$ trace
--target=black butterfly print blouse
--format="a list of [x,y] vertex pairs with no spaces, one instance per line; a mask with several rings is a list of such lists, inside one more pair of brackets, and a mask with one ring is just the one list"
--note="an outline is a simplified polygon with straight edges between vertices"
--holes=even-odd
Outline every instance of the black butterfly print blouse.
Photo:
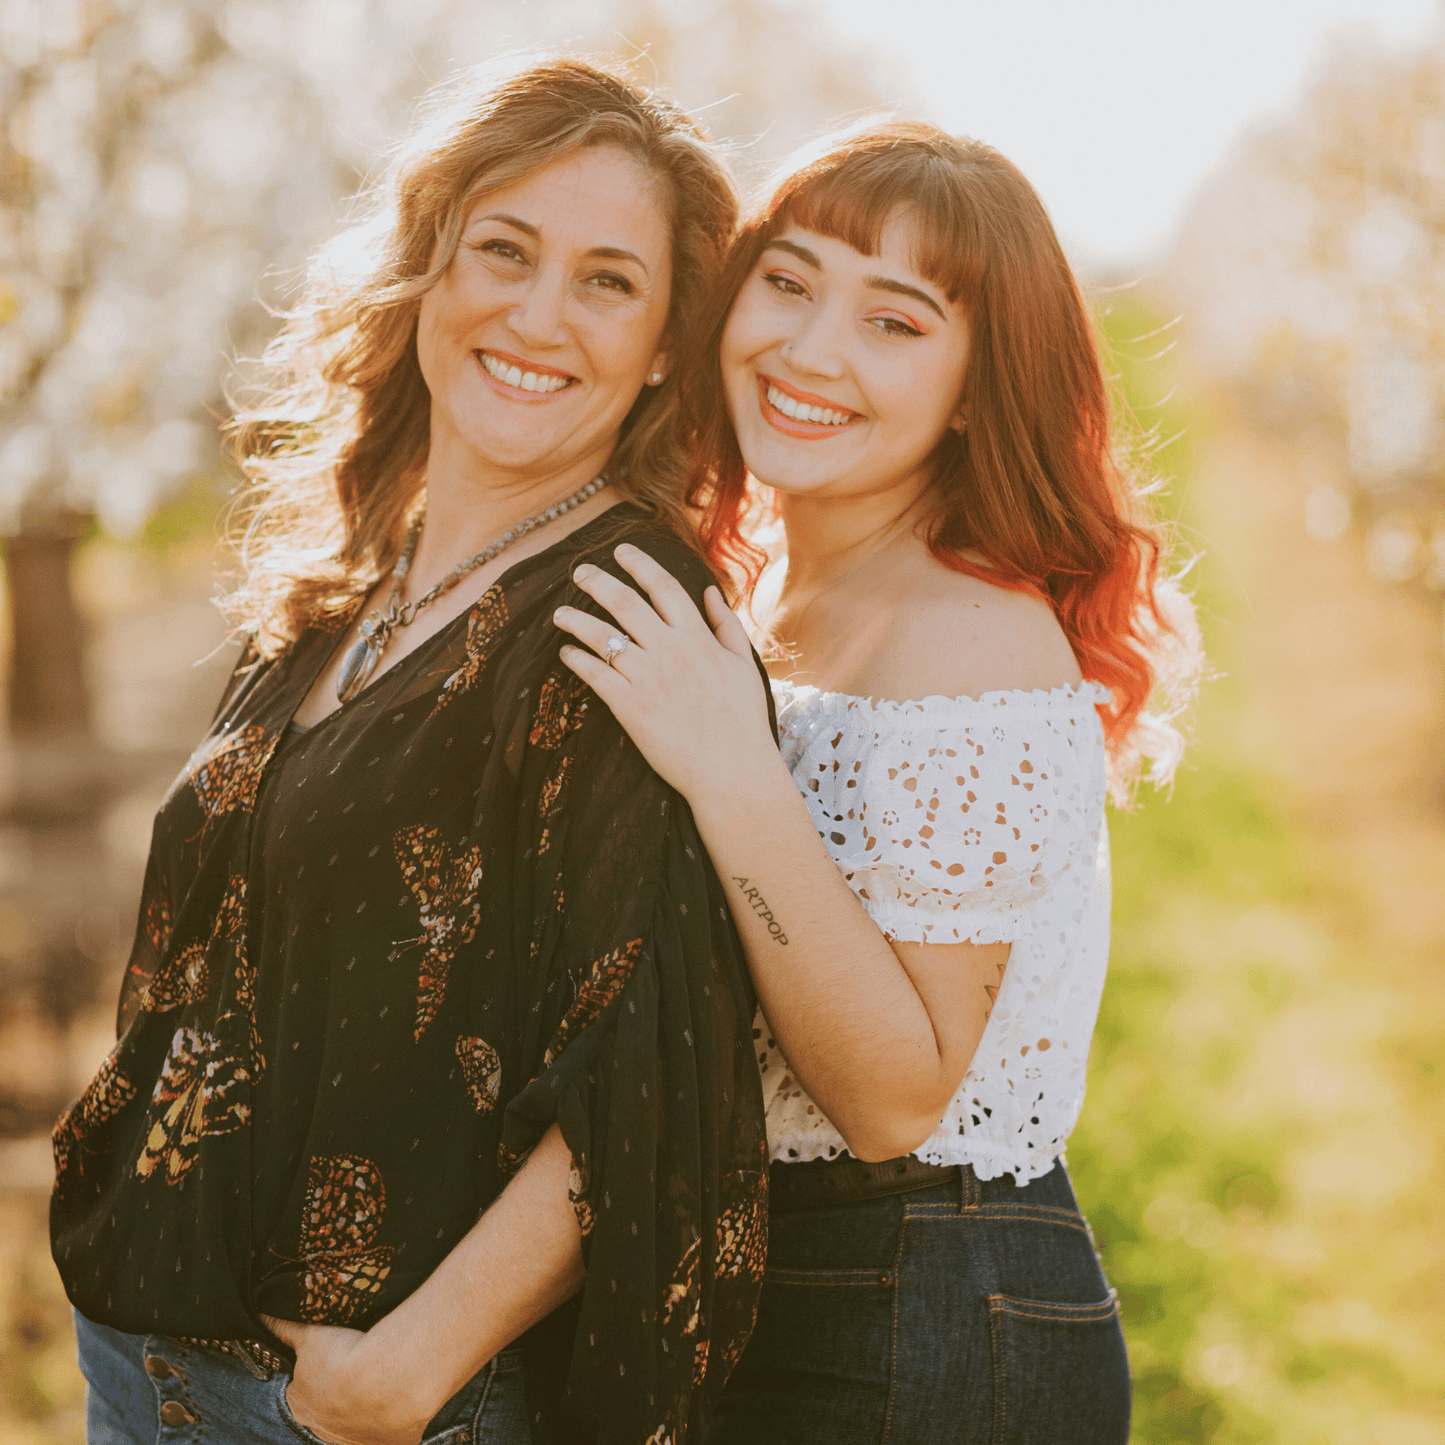
[[122,993],[116,1049],[55,1130],[54,1254],[72,1301],[87,1317],[130,1333],[265,1338],[258,1314],[366,1329],[414,1290],[467,1231],[555,1120],[574,1156],[570,1197],[584,1234],[585,1290],[524,1340],[535,1440],[685,1441],[720,1388],[750,1332],[764,1263],[766,1155],[759,1082],[749,1035],[754,1002],[725,900],[684,802],[652,772],[607,709],[557,659],[556,605],[596,608],[569,580],[583,556],[616,572],[610,548],[624,538],[646,548],[699,599],[710,577],[680,541],[625,503],[511,569],[476,604],[307,732],[287,725],[336,646],[336,634],[314,631],[273,662],[242,661],[211,731],[167,796],[156,821],[136,941]]

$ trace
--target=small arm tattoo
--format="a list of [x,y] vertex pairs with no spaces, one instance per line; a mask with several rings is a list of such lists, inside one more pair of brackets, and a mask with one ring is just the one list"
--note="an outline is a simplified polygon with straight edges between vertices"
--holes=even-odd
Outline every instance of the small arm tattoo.
[[733,880],[740,888],[743,894],[755,913],[767,926],[770,936],[777,942],[783,945],[788,944],[788,939],[782,927],[771,912],[766,902],[756,887],[750,885],[748,878],[734,875]]

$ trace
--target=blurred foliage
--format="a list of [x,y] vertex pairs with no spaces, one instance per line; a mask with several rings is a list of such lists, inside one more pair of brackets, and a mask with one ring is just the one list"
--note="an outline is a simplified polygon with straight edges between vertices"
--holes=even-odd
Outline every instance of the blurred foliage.
[[1371,576],[1439,597],[1445,590],[1445,467],[1441,463],[1445,406],[1445,24],[1443,19],[1423,41],[1393,49],[1363,34],[1340,37],[1289,116],[1248,136],[1194,203],[1170,268],[1173,293],[1189,312],[1191,352],[1199,366],[1236,384],[1235,402],[1256,424],[1291,441],[1308,482],[1305,523],[1312,536],[1328,542],[1357,523]]
[[[1110,974],[1091,1058],[1089,1095],[1069,1152],[1070,1167],[1121,1304],[1136,1382],[1135,1442],[1287,1442],[1302,1445],[1440,1440],[1444,1427],[1441,1311],[1424,1279],[1411,1284],[1410,1238],[1439,1209],[1424,1186],[1406,1190],[1398,1208],[1371,1211],[1374,1181],[1346,1204],[1310,1187],[1324,1150],[1340,1149],[1339,1169],[1369,1179],[1378,1152],[1349,1150],[1371,1128],[1408,1137],[1427,1171],[1441,1144],[1435,1074],[1445,1038],[1425,996],[1396,998],[1382,1026],[1380,997],[1363,988],[1358,954],[1389,958],[1360,879],[1309,825],[1307,802],[1261,753],[1248,715],[1264,691],[1258,638],[1241,615],[1239,583],[1211,547],[1229,539],[1215,498],[1201,495],[1197,466],[1221,418],[1197,415],[1172,394],[1171,365],[1160,353],[1160,319],[1128,292],[1103,299],[1121,396],[1143,429],[1160,439],[1153,460],[1172,486],[1162,505],[1186,539],[1210,534],[1194,592],[1217,678],[1206,686],[1194,719],[1194,744],[1172,794],[1141,794],[1136,810],[1111,814],[1115,901]],[[1348,1097],[1350,1079],[1365,1078],[1380,1117],[1372,1123]]]
[[0,533],[53,528],[59,518],[93,513],[113,535],[133,537],[159,505],[197,473],[220,473],[215,428],[227,355],[257,353],[276,323],[261,300],[277,302],[387,144],[405,130],[410,110],[429,83],[464,66],[552,43],[630,63],[643,84],[660,82],[729,142],[739,172],[750,176],[825,122],[899,93],[883,60],[811,25],[803,8],[786,0],[741,0],[685,6],[642,0],[553,0],[523,7],[494,0],[105,0],[0,0]]

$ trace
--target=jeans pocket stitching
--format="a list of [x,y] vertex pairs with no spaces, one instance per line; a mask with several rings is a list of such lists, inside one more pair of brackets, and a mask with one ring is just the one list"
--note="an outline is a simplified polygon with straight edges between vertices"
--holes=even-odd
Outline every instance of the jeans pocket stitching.
[[981,1207],[972,1216],[985,1221],[1010,1221],[1052,1224],[1073,1229],[1088,1236],[1089,1232],[1087,1224],[1083,1216],[1077,1212],[1039,1205],[994,1205]]
[[[464,1422],[450,1427],[433,1435],[424,1436],[418,1445],[448,1445],[448,1442],[474,1439],[480,1431],[475,1416],[471,1423]],[[485,1404],[485,1395],[482,1404],[478,1408],[478,1415]]]
[[764,1283],[771,1283],[825,1286],[868,1285],[878,1285],[885,1270],[875,1269],[808,1270],[779,1268],[765,1268]]
[[307,1445],[331,1445],[299,1422],[294,1415],[287,1398],[287,1377],[283,1374],[277,1374],[278,1386],[276,1397],[277,1410],[283,1424],[294,1434]]
[[[486,1375],[481,1387],[476,1407],[472,1414],[470,1424],[470,1438],[473,1442],[481,1437],[484,1412],[490,1399],[497,1372],[500,1355],[487,1362]],[[423,1441],[420,1445],[440,1445],[440,1436],[437,1441]]]
[[1091,1323],[1107,1320],[1119,1314],[1117,1295],[1112,1289],[1109,1296],[1101,1301],[1082,1303],[1026,1300],[1002,1295],[989,1295],[988,1305],[991,1314],[1008,1314],[1016,1317],[1055,1322],[1070,1322]]
[[1027,1300],[996,1294],[988,1296],[990,1350],[994,1379],[993,1415],[991,1445],[1000,1445],[1007,1437],[1007,1353],[1002,1329],[991,1327],[1000,1315],[1052,1323],[1102,1323],[1118,1317],[1119,1310],[1116,1290],[1110,1289],[1108,1297],[1104,1300],[1082,1304]]

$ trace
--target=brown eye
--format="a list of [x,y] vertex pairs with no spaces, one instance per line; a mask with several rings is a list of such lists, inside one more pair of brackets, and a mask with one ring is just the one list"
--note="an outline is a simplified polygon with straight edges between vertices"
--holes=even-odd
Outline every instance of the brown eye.
[[515,243],[501,239],[492,239],[480,243],[476,249],[505,260],[523,262],[526,258],[524,253]]
[[634,293],[635,287],[627,278],[616,273],[607,273],[603,272],[591,278],[591,284],[597,286],[602,289],[611,290],[623,295],[630,295]]
[[794,277],[786,273],[774,272],[765,273],[763,278],[766,283],[781,294],[798,297],[806,297],[808,293],[806,287]]
[[921,329],[899,316],[886,314],[869,318],[870,323],[888,335],[903,337],[917,337],[924,334]]

